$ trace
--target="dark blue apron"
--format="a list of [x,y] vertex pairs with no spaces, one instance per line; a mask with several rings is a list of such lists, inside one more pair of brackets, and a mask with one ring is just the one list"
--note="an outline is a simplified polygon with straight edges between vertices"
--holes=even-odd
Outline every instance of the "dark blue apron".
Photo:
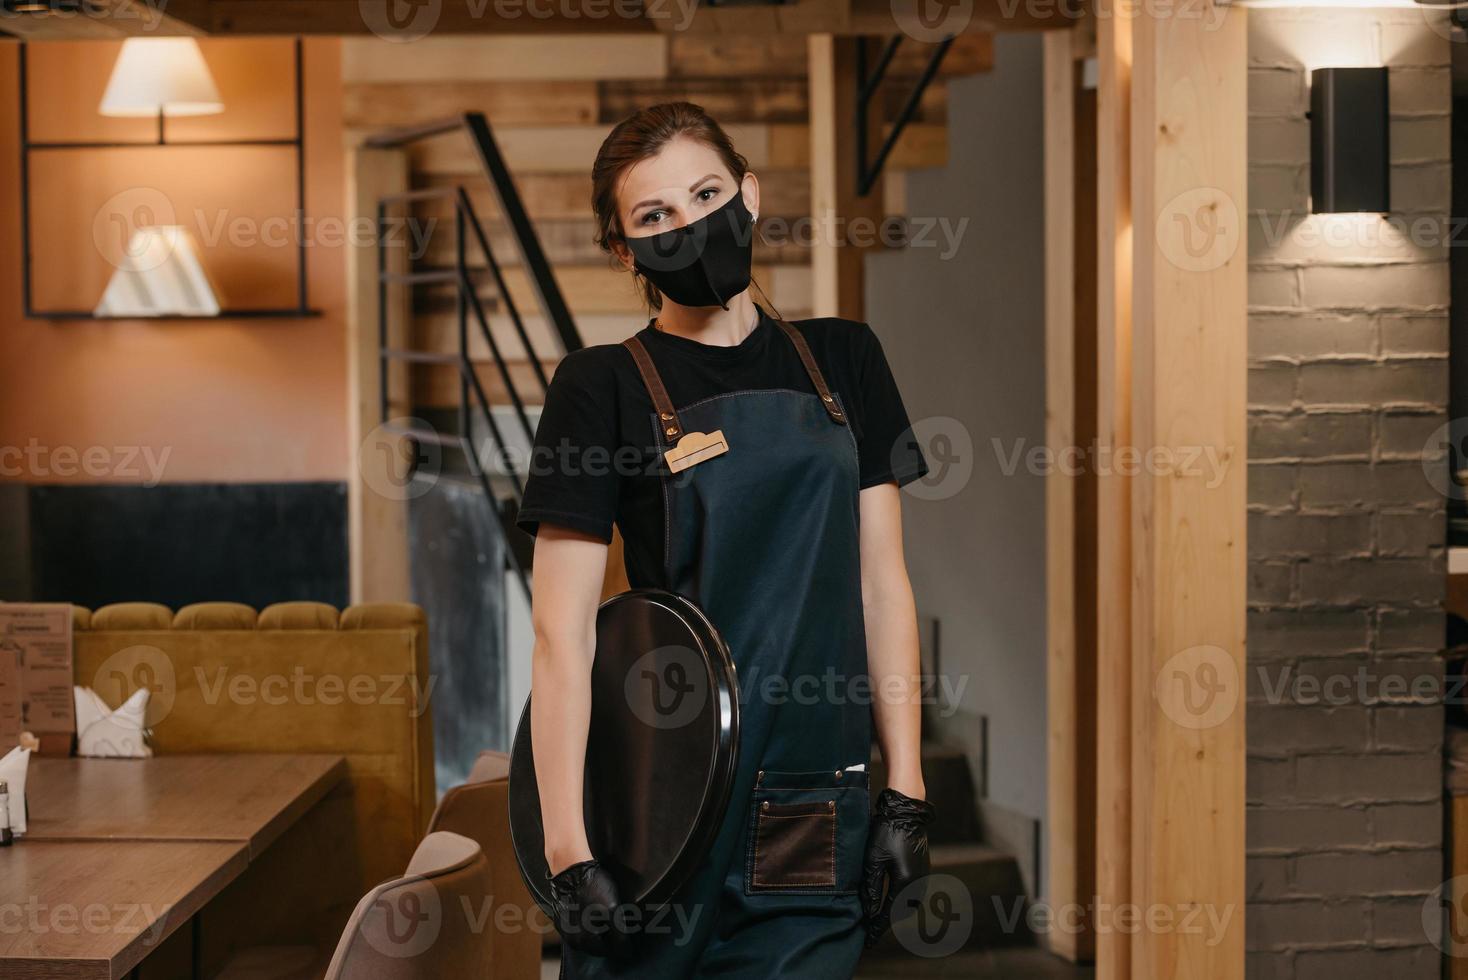
[[830,392],[802,335],[786,322],[775,321],[796,347],[814,390],[746,390],[718,395],[673,409],[646,349],[635,337],[627,341],[656,406],[649,418],[660,457],[685,432],[723,431],[729,451],[676,474],[664,471],[663,581],[630,581],[631,586],[668,588],[698,603],[727,640],[737,667],[741,706],[739,759],[731,800],[713,846],[690,882],[667,907],[643,918],[629,957],[613,961],[564,949],[562,975],[569,978],[797,977],[806,980],[848,980],[863,947],[862,916],[857,893],[868,826],[871,705],[860,581],[857,447],[838,393]]

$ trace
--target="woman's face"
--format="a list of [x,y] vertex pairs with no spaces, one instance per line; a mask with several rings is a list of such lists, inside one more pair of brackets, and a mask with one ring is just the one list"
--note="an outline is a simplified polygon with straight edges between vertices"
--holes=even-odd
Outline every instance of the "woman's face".
[[[752,172],[736,182],[715,150],[699,141],[679,136],[671,141],[657,154],[632,165],[624,175],[618,196],[618,214],[624,235],[629,238],[640,238],[675,229],[695,221],[729,201],[735,193],[743,193],[745,206],[753,213],[758,214],[759,194],[758,183]],[[613,248],[625,267],[632,268],[632,255],[622,242],[613,242]]]

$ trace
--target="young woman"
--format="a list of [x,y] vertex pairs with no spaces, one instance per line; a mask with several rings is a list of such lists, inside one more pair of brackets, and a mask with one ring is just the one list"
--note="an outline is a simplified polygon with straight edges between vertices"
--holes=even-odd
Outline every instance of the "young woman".
[[[675,102],[646,108],[617,125],[601,147],[592,172],[598,243],[630,271],[655,317],[628,342],[573,351],[558,367],[547,395],[519,523],[536,537],[532,733],[564,977],[850,978],[863,946],[886,930],[892,897],[928,871],[925,825],[931,818],[919,762],[918,632],[901,543],[899,487],[927,471],[878,340],[866,324],[828,317],[788,324],[755,304],[750,293],[752,232],[760,207],[759,182],[721,128],[696,105]],[[581,814],[595,620],[614,521],[621,531],[629,583],[678,591],[700,605],[729,644],[740,678],[740,746],[731,802],[710,851],[673,907],[672,929],[639,931],[633,917],[591,916],[619,905],[615,882],[590,849]],[[727,450],[673,474],[663,457],[685,432],[722,432]],[[889,779],[871,814],[867,785],[873,721]]]

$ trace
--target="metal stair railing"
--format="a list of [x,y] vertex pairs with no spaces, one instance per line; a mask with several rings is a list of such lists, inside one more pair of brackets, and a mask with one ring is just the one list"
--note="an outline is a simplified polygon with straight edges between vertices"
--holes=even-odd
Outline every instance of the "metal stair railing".
[[[465,186],[458,185],[406,191],[381,197],[376,206],[378,295],[379,413],[383,430],[413,440],[459,451],[495,512],[508,565],[530,597],[530,585],[526,571],[529,555],[524,533],[514,526],[514,515],[496,493],[472,423],[481,423],[509,485],[515,513],[523,497],[523,483],[470,353],[471,325],[490,353],[527,444],[533,443],[534,430],[507,358],[491,328],[469,260],[470,244],[481,256],[543,396],[550,382]],[[378,134],[363,141],[370,148],[400,148],[421,140],[461,132],[468,137],[506,221],[541,310],[564,355],[584,346],[484,114],[472,111],[443,121]],[[453,211],[454,263],[451,269],[391,271],[385,246],[390,209],[435,199],[448,199]],[[396,424],[390,417],[389,367],[392,362],[454,366],[458,372],[457,433],[450,435],[425,426]],[[454,288],[457,320],[457,349],[450,353],[391,347],[389,286],[450,285]]]

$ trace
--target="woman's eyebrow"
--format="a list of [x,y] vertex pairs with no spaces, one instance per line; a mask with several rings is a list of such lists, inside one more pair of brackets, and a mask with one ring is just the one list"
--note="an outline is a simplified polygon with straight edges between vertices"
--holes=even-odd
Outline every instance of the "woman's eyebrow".
[[[690,193],[695,192],[702,185],[711,179],[717,179],[719,174],[711,173],[700,178],[692,184],[689,188]],[[661,198],[649,198],[632,205],[632,210],[646,206],[653,205],[663,205],[664,203]]]

